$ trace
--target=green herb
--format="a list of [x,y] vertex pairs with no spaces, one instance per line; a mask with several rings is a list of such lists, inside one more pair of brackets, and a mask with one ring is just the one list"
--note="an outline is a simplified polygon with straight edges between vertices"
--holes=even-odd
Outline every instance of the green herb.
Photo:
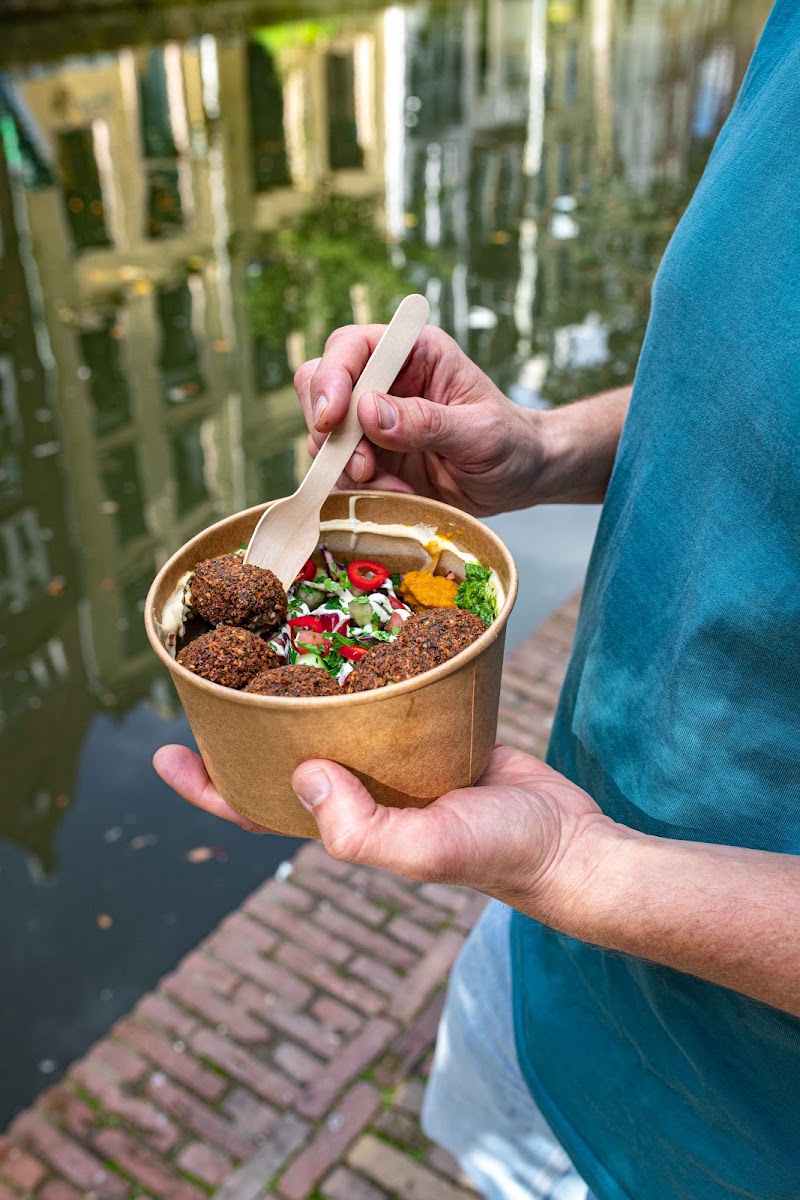
[[390,580],[395,590],[396,590],[400,587],[402,580],[402,576],[400,573],[396,573],[389,576],[389,580]]
[[296,663],[298,655],[296,651],[292,648],[289,653],[289,658],[292,665]]
[[466,579],[460,585],[456,594],[456,605],[475,614],[489,626],[496,617],[496,597],[490,586],[491,570],[476,563],[466,563]]
[[341,599],[337,596],[333,596],[325,602],[324,608],[329,609],[334,609],[343,611]]

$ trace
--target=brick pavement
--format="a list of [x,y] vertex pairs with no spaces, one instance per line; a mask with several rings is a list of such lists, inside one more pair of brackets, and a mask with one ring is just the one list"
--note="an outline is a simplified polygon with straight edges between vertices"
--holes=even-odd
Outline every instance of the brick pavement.
[[[420,1200],[474,1200],[475,1194],[447,1154],[423,1137],[418,1116],[449,968],[486,900],[468,889],[414,884],[385,872],[337,863],[316,843],[308,843],[296,854],[290,879],[265,883],[123,1019],[0,1137],[0,1200]],[[573,599],[509,656],[505,668],[498,737],[540,755],[545,747],[574,629],[578,601]]]

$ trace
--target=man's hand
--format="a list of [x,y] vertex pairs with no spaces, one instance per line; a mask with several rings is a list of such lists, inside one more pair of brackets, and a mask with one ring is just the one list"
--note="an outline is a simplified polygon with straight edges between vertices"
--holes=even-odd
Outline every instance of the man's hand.
[[[477,786],[450,792],[423,809],[398,809],[379,806],[359,780],[339,764],[314,760],[303,764],[294,774],[293,785],[301,801],[314,815],[326,848],[333,858],[387,868],[414,879],[468,885],[559,927],[568,922],[573,895],[585,882],[573,868],[586,859],[579,845],[587,840],[595,844],[595,829],[615,829],[587,794],[536,758],[517,750],[498,747]],[[254,828],[224,803],[212,786],[198,757],[184,747],[169,746],[159,750],[153,763],[161,777],[190,803],[249,828]]]
[[[446,333],[434,327],[426,327],[394,385],[394,395],[368,392],[359,400],[359,418],[365,434],[350,461],[342,486],[367,485],[385,490],[411,492],[438,499],[480,516],[527,505],[537,475],[543,467],[545,452],[537,426],[541,414],[524,411],[507,399]],[[295,384],[310,432],[309,448],[314,455],[329,432],[345,418],[354,384],[385,328],[379,325],[341,327],[329,337],[323,357],[303,364],[296,373]]]
[[[442,330],[426,327],[395,383],[392,395],[367,393],[359,400],[358,412],[364,434],[339,485],[411,492],[440,500],[479,516],[553,502],[593,502],[603,499],[630,393],[627,388],[551,412],[527,411],[512,403]],[[347,412],[353,386],[383,331],[383,325],[341,327],[329,337],[323,357],[303,364],[294,377],[309,431],[309,449],[313,455]]]

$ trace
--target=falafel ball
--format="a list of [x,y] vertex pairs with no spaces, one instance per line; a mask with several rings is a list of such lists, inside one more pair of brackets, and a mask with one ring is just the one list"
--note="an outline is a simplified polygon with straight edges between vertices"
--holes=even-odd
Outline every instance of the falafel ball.
[[284,622],[287,615],[287,597],[281,583],[271,571],[244,563],[241,557],[235,554],[226,554],[200,563],[190,584],[189,601],[192,607],[200,616],[213,625],[239,626],[261,631],[272,630]]
[[438,665],[433,656],[423,648],[399,644],[399,640],[387,643],[381,643],[368,651],[358,662],[346,680],[345,689],[349,692],[360,692],[375,689],[406,680],[422,673]]
[[176,662],[206,679],[226,687],[241,689],[257,674],[280,666],[282,660],[262,638],[248,630],[226,625],[222,625],[195,639],[179,651]]
[[302,664],[294,664],[281,666],[261,672],[250,681],[244,690],[249,693],[273,696],[300,697],[315,697],[341,694],[341,688],[334,678],[324,669]]
[[436,666],[450,659],[473,643],[487,628],[486,624],[477,616],[469,611],[457,608],[434,608],[414,614],[405,621],[398,635],[398,643],[405,647],[424,652],[434,658]]

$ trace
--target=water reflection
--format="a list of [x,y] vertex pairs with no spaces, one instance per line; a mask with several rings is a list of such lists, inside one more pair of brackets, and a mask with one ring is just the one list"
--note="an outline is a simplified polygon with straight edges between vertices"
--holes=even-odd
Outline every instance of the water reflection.
[[141,617],[144,595],[157,566],[186,538],[220,515],[290,491],[308,464],[291,378],[300,361],[321,351],[327,332],[339,323],[385,318],[405,290],[425,291],[436,318],[516,401],[529,406],[557,403],[631,378],[646,322],[651,277],[740,82],[768,4],[731,0],[478,0],[439,9],[424,3],[251,30],[251,34],[135,47],[43,65],[21,64],[0,78],[0,587],[4,615],[0,653],[0,752],[4,764],[0,835],[28,854],[38,876],[55,868],[57,835],[74,793],[77,762],[91,726],[144,705],[163,722],[177,717],[176,703],[144,641]]

